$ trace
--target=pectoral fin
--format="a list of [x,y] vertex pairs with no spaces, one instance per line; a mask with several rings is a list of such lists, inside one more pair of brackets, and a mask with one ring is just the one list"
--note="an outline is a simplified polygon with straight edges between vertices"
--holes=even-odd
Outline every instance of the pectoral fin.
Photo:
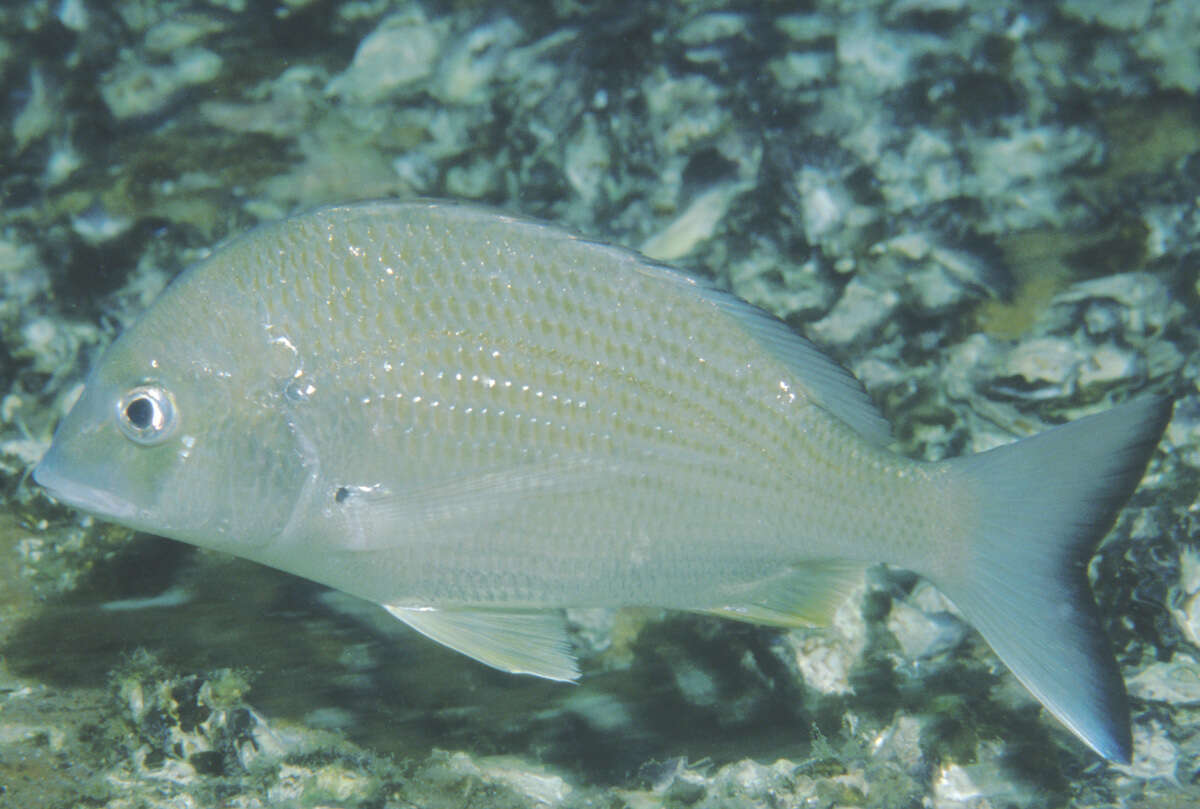
[[334,518],[340,521],[340,535],[343,539],[342,550],[372,552],[390,549],[400,542],[411,543],[421,536],[452,546],[456,538],[467,539],[487,531],[498,522],[517,514],[534,499],[601,491],[638,473],[637,467],[584,457],[571,457],[472,472],[435,481],[428,484],[392,489],[375,485],[356,485],[348,481],[334,491]]
[[564,617],[560,611],[529,611],[490,609],[445,609],[383,605],[388,612],[425,636],[467,656],[506,672],[530,674],[558,681],[577,680],[580,674],[567,634]]

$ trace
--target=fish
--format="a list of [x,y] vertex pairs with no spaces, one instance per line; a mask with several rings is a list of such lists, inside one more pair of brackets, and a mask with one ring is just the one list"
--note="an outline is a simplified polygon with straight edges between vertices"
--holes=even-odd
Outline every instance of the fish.
[[1098,755],[1117,763],[1131,760],[1131,724],[1125,689],[1088,582],[1086,564],[1141,479],[1172,412],[1170,397],[1143,393],[1109,409],[982,453],[932,462],[893,452],[889,425],[856,377],[778,319],[697,276],[548,224],[456,202],[379,200],[326,207],[253,228],[184,271],[102,355],[32,474],[59,501],[114,523],[252,560],[369,600],[427,637],[498,669],[570,682],[580,676],[563,608],[644,606],[691,611],[779,628],[826,623],[872,565],[915,571],[939,588],[1043,706]]

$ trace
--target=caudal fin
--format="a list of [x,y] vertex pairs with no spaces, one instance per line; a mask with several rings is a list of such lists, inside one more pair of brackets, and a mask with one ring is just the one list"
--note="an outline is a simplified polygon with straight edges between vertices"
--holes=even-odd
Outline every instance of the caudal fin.
[[1112,409],[987,452],[946,462],[976,505],[963,573],[936,583],[986,639],[999,657],[1050,712],[1105,759],[1128,763],[1132,746],[1129,712],[1124,684],[1100,622],[1086,575],[1088,560],[1140,479],[1169,418],[1171,401],[1145,396]]

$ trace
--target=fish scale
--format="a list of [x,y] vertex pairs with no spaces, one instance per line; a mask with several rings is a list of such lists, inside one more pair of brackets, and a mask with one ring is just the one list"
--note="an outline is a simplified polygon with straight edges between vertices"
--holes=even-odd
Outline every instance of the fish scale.
[[1105,645],[1083,565],[1137,483],[1170,415],[1170,401],[1149,396],[987,453],[928,464],[889,452],[887,425],[855,378],[778,320],[707,283],[618,248],[585,240],[550,226],[450,203],[382,201],[326,208],[255,229],[183,273],[101,359],[33,475],[59,499],[126,525],[243,556],[374,601],[417,631],[491,666],[556,679],[579,677],[561,607],[639,605],[678,608],[779,627],[826,621],[874,562],[906,567],[928,578],[952,600],[1034,695],[1088,745],[1111,760],[1130,760],[1130,720],[1119,670]]
[[[670,307],[662,314],[634,308],[624,295],[593,302],[592,295],[581,295],[564,318],[561,290],[570,286],[577,275],[578,259],[532,264],[528,273],[512,271],[527,258],[513,247],[486,240],[508,271],[488,277],[493,315],[481,324],[501,357],[483,372],[500,383],[492,407],[503,412],[488,433],[509,436],[513,447],[529,447],[530,421],[550,420],[541,401],[513,393],[525,378],[539,390],[574,365],[590,364],[591,412],[599,414],[599,423],[590,425],[613,445],[637,443],[644,454],[652,451],[655,438],[679,450],[683,439],[677,435],[656,435],[655,427],[678,422],[678,413],[705,415],[705,431],[697,423],[687,444],[687,456],[696,468],[683,470],[686,477],[715,479],[728,478],[761,493],[764,483],[747,482],[747,472],[723,470],[720,456],[761,456],[772,481],[784,459],[771,449],[785,443],[786,424],[772,418],[756,418],[740,394],[751,358],[740,358],[740,365],[714,363],[717,379],[733,389],[733,395],[703,397],[704,392],[728,390],[710,383],[702,387],[678,384],[692,380],[679,372],[666,379],[660,363],[648,362],[644,345],[659,348],[668,368],[676,368],[699,353],[690,340],[679,340],[680,319]],[[486,256],[472,255],[459,259],[452,248],[440,254],[436,240],[422,239],[413,252],[420,260],[404,288],[404,301],[416,300],[407,318],[409,333],[423,334],[426,324],[442,325],[447,313],[442,304],[450,284],[469,294],[473,285],[459,276],[432,273],[428,265],[470,267],[471,279],[490,270]],[[430,377],[454,367],[440,341],[423,336],[409,341],[419,343],[425,353],[405,360],[406,368],[415,365],[427,375],[411,387],[429,410],[443,415],[450,392],[432,385]],[[512,311],[528,311],[531,306],[540,314],[543,342],[534,344],[526,334],[518,334],[531,347],[520,355],[525,365],[509,360],[515,346]],[[390,244],[368,229],[365,234],[338,234],[334,241],[360,258],[367,253],[353,246],[360,242]],[[599,355],[585,342],[599,331],[609,343]],[[354,386],[357,381],[342,377],[340,362],[335,369],[339,385]],[[354,279],[339,276],[329,280],[335,287],[350,286]],[[713,432],[730,438],[714,449]],[[553,437],[542,435],[541,450],[553,445]],[[362,272],[371,262],[364,260],[351,266]],[[460,435],[455,426],[434,431]],[[705,353],[719,356],[721,349],[710,345]],[[404,261],[404,253],[394,262],[379,258],[381,265]],[[361,368],[362,362],[345,363],[350,370]],[[390,302],[383,296],[378,300],[386,312]],[[447,457],[452,448],[441,448],[437,454]],[[753,504],[765,508],[760,497]],[[759,364],[774,364],[758,357]],[[749,448],[747,438],[757,439]]]

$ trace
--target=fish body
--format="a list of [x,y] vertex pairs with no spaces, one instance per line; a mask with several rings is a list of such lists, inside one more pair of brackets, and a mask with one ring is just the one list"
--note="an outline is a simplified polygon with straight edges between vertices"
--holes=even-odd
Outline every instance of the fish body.
[[1139,478],[1169,414],[1169,402],[1149,397],[989,453],[938,463],[914,461],[887,450],[888,428],[855,378],[778,320],[702,281],[623,249],[579,238],[557,228],[448,202],[373,202],[327,208],[255,229],[185,272],[101,359],[34,476],[62,501],[136,528],[252,559],[377,602],[416,630],[496,667],[559,679],[578,677],[558,607],[646,605],[700,611],[781,627],[819,621],[829,614],[866,565],[882,562],[919,572],[943,590],[1046,706],[1103,756],[1128,760],[1130,731],[1122,681],[1103,638],[1084,572],[1085,561]]

